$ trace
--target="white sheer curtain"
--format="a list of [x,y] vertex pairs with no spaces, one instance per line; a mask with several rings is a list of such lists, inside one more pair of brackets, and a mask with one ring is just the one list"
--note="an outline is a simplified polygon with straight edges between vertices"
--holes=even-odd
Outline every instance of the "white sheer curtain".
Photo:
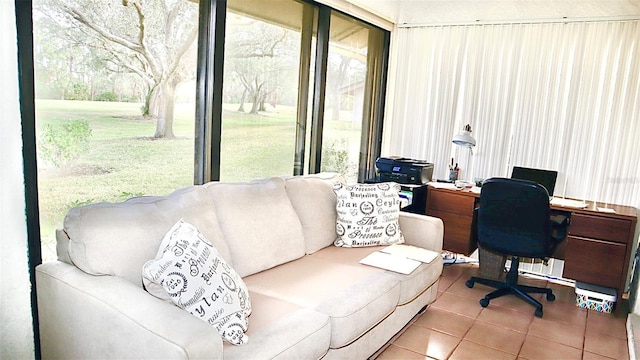
[[[404,156],[428,160],[435,163],[435,178],[446,178],[447,165],[452,157],[459,159],[463,168],[462,177],[469,180],[477,177],[508,176],[513,165],[557,170],[559,174],[555,194],[640,207],[640,20],[624,21],[440,26],[397,29],[395,34],[396,70],[391,74],[393,105],[387,114],[386,133],[383,154]],[[465,150],[451,144],[451,137],[469,123],[478,144],[467,165]]]

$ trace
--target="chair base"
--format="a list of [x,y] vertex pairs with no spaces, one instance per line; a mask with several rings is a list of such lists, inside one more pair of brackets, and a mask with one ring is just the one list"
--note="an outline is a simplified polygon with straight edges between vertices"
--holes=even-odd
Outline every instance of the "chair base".
[[543,305],[529,294],[532,293],[541,293],[546,295],[546,301],[555,301],[555,296],[551,289],[545,288],[522,285],[518,285],[518,277],[519,257],[512,257],[511,267],[507,275],[506,282],[492,280],[476,277],[472,277],[466,281],[466,286],[471,288],[477,283],[495,288],[497,289],[488,294],[479,301],[482,307],[487,307],[491,299],[494,299],[503,296],[512,294],[532,305],[536,308],[535,313],[536,317],[543,317]]

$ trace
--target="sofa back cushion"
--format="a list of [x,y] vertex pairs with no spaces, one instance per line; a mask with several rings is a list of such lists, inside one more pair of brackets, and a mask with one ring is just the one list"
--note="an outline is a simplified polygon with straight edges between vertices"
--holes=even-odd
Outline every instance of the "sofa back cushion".
[[344,183],[344,178],[336,173],[321,173],[308,175],[285,177],[287,194],[301,222],[303,230],[305,242],[305,250],[307,254],[311,254],[325,247],[332,245],[336,238],[336,195],[333,189],[334,183]]
[[212,194],[220,226],[225,240],[229,248],[233,266],[240,276],[244,277],[302,257],[305,253],[302,225],[285,191],[285,181],[281,178],[270,178],[247,183],[229,183],[213,182],[203,185]]
[[[210,194],[200,186],[192,186],[177,191],[167,196],[133,198],[121,203],[100,203],[73,208],[68,213],[64,222],[64,230],[68,237],[68,259],[80,269],[93,275],[114,275],[124,278],[133,283],[142,286],[141,268],[146,261],[155,257],[161,242],[167,231],[181,218],[197,227],[214,245],[225,260],[232,265],[229,249],[223,239]],[[58,257],[65,258],[62,254]]]

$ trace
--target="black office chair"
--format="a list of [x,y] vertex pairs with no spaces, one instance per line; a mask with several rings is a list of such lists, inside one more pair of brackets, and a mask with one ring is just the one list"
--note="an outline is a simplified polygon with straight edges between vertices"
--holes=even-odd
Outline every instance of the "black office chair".
[[528,293],[546,293],[546,301],[554,301],[555,297],[551,289],[528,286],[518,284],[518,270],[520,257],[548,259],[559,242],[563,240],[566,234],[567,224],[566,217],[552,222],[550,216],[549,195],[544,187],[536,183],[523,180],[500,178],[492,178],[485,181],[481,190],[479,207],[477,213],[475,232],[479,246],[511,257],[511,266],[504,282],[475,277],[471,277],[465,284],[471,289],[477,282],[497,289],[480,300],[480,306],[487,307],[491,299],[506,295],[513,294],[536,307],[535,314],[538,318],[543,316],[543,305]]

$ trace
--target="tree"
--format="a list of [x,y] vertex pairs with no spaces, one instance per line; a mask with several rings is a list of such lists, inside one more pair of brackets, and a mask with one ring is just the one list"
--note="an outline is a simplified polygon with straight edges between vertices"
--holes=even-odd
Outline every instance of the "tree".
[[90,89],[94,79],[99,76],[104,74],[104,65],[99,63],[99,57],[93,49],[89,47],[69,45],[75,43],[74,39],[68,35],[68,32],[60,28],[57,23],[49,17],[37,16],[34,25],[35,29],[34,33],[35,39],[35,69],[37,73],[37,93],[38,97],[61,99],[71,99],[86,100],[91,97]]
[[265,110],[265,102],[268,97],[276,92],[281,87],[283,74],[296,74],[296,63],[298,56],[296,49],[296,39],[288,29],[243,17],[236,17],[232,25],[233,30],[226,35],[226,42],[225,57],[227,61],[225,65],[226,79],[239,82],[243,86],[238,111],[244,111],[245,101],[253,103],[249,112],[254,114]]
[[331,90],[330,95],[331,93],[332,120],[336,121],[340,120],[340,116],[342,92],[342,87],[344,83],[351,58],[347,57],[348,56],[338,55],[340,61],[336,68],[332,72],[333,76],[328,78],[334,80],[330,82]]
[[350,105],[344,102],[344,95],[351,90],[345,87],[357,87],[359,83],[363,83],[366,77],[366,59],[361,58],[358,54],[345,51],[336,46],[335,50],[329,52],[327,82],[327,86],[330,90],[327,96],[328,102],[328,106],[331,110],[331,119],[335,121],[340,121],[340,111],[349,109]]
[[197,36],[198,20],[198,5],[192,1],[182,0],[147,1],[141,0],[100,1],[86,0],[49,0],[44,4],[61,26],[75,26],[82,36],[75,39],[77,43],[96,48],[111,55],[109,61],[113,70],[124,68],[138,75],[146,83],[147,88],[142,115],[156,117],[157,123],[154,137],[159,138],[173,138],[173,114],[175,89],[182,81],[195,78],[195,66],[187,67],[182,61],[187,50],[192,46]]

